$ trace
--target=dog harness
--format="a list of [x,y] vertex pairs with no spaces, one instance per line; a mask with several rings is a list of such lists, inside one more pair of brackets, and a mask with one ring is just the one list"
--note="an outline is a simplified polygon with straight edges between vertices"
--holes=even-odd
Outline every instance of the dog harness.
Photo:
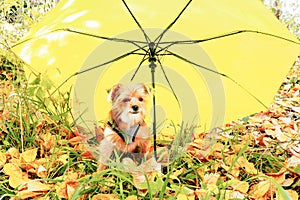
[[[109,121],[108,120],[107,125],[109,125],[112,130],[117,133],[124,142],[127,142],[126,139],[124,135],[127,134],[122,131],[116,128],[116,127],[113,122]],[[130,141],[127,143],[131,143],[134,142],[138,131],[140,127],[140,124],[138,124],[138,125],[134,132],[132,136],[131,141]]]

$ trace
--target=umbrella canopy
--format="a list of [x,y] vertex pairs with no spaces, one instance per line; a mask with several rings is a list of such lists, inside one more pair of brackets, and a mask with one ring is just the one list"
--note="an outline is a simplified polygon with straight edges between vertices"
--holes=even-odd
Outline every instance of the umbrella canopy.
[[[59,86],[64,83],[60,89],[74,85],[74,96],[86,104],[91,113],[86,115],[85,119],[105,119],[109,107],[106,101],[106,94],[105,89],[111,88],[115,83],[132,81],[148,83],[151,87],[153,77],[156,84],[155,94],[156,102],[157,121],[161,122],[166,119],[180,124],[183,120],[190,123],[196,118],[202,129],[206,130],[265,109],[271,102],[284,77],[300,52],[300,46],[298,41],[264,6],[259,0],[213,0],[195,0],[161,1],[157,0],[143,1],[126,0],[108,3],[103,0],[62,0],[42,21],[32,28],[29,34],[12,48],[21,58],[31,66],[31,70],[43,73],[53,74],[53,81]],[[156,65],[149,69],[151,63]]]

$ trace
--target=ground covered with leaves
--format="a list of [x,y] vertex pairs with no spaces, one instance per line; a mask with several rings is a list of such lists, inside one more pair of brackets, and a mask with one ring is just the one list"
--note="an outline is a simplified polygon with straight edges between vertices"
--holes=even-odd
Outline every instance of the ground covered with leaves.
[[298,199],[300,194],[300,143],[299,139],[300,117],[300,62],[296,62],[280,88],[271,106],[266,110],[238,121],[228,124],[214,133],[215,141],[212,146],[206,146],[207,133],[194,133],[195,138],[184,155],[165,167],[162,172],[155,172],[146,174],[146,182],[142,183],[139,177],[144,174],[128,173],[111,168],[97,173],[97,163],[82,142],[82,138],[72,122],[72,117],[70,101],[68,93],[49,98],[49,92],[51,88],[51,82],[42,75],[36,75],[35,80],[29,83],[23,78],[22,64],[12,53],[8,52],[5,56],[1,56],[0,67],[0,199],[9,199],[124,199],[128,200],[141,199]]

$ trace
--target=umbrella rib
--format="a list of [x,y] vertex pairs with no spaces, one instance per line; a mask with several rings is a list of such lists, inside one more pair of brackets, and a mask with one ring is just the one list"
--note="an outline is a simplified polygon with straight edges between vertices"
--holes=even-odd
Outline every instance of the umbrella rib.
[[162,33],[155,39],[155,43],[157,41],[155,49],[159,46],[158,45],[160,42],[162,38],[169,29],[177,22],[180,17],[184,12],[190,4],[192,1],[193,0],[189,0],[189,1],[177,16],[168,26],[168,27],[164,29]]
[[238,30],[240,31],[235,31],[217,36],[211,37],[205,39],[193,40],[172,41],[170,42],[162,42],[159,44],[168,44],[168,45],[158,51],[158,53],[176,44],[193,44],[200,43],[212,40],[217,39],[223,38],[239,34],[246,33],[256,33],[264,35],[269,36],[287,41],[295,44],[300,45],[300,42],[299,42],[289,39],[276,35],[264,32],[257,31],[251,30]]
[[159,61],[159,57],[157,60],[159,64],[165,78],[174,96],[180,108],[181,108],[181,106],[179,102],[179,100],[174,90],[174,89],[171,84],[168,77],[167,76],[167,75],[164,69],[160,60]]
[[183,57],[168,50],[165,50],[169,53],[173,56],[174,56],[180,59],[181,60],[182,60],[191,64],[200,68],[207,70],[211,72],[222,76],[229,79],[230,80],[240,87],[247,93],[263,106],[265,108],[267,108],[267,106],[253,94],[243,86],[235,80],[229,76],[223,73],[218,72],[214,70],[208,68],[198,64]]
[[106,65],[117,61],[122,59],[130,55],[131,55],[137,51],[141,49],[136,49],[134,50],[133,50],[124,54],[113,59],[103,63],[86,69],[81,71],[75,72],[75,73],[71,75],[56,88],[51,94],[51,96],[57,91],[67,82],[73,77],[84,73],[95,69]]
[[[147,44],[147,43],[142,41],[128,40],[120,38],[113,38],[109,37],[101,36],[95,34],[83,32],[68,28],[59,28],[61,29],[56,29],[46,33],[42,34],[41,34],[38,36],[37,37],[43,36],[48,34],[61,31],[65,31],[69,32],[83,35],[87,36],[101,39],[106,40],[117,42],[130,43],[138,47],[144,51],[147,52],[144,48],[145,47],[142,47],[138,44]],[[11,49],[12,48],[19,45],[31,40],[35,38],[36,37],[33,37],[29,38],[13,45],[12,45]]]
[[133,19],[138,26],[142,32],[148,44],[152,41],[150,39],[149,37],[146,33],[145,31],[134,15],[125,1],[126,0],[122,0],[123,3]]
[[113,38],[101,36],[99,36],[95,34],[88,33],[82,32],[67,28],[63,30],[71,32],[84,35],[93,37],[102,39],[107,40],[118,42],[130,43],[138,47],[146,52],[147,51],[138,44],[137,43],[143,44],[147,44],[146,42],[140,41],[130,40],[118,38]]
[[132,80],[134,79],[142,64],[142,63],[148,59],[149,58],[145,56],[147,56],[147,54],[144,54],[144,56],[140,63],[139,64],[132,77],[130,80],[130,81],[134,81]]

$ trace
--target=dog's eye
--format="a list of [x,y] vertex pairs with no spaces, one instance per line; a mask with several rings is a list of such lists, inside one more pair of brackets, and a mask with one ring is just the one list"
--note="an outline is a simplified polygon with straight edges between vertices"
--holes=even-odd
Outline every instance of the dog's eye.
[[125,103],[130,101],[130,98],[127,98],[123,99],[123,102]]
[[139,99],[139,101],[143,102],[141,101],[145,100],[141,97]]

